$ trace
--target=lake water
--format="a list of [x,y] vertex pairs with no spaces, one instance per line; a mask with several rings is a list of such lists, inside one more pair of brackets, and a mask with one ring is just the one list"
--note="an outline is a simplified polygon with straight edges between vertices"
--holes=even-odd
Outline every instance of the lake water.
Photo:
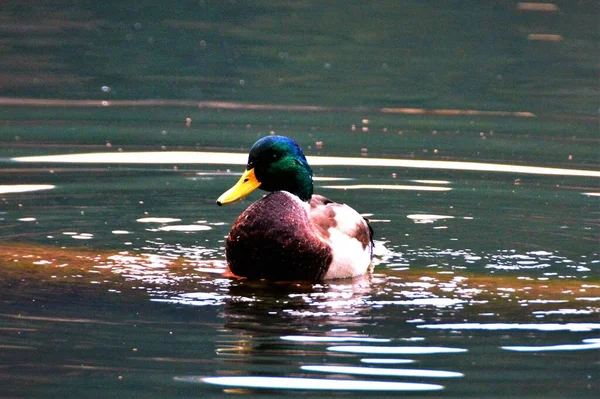
[[[41,3],[5,1],[0,9],[0,397],[117,397],[328,396],[551,397],[597,397],[600,390],[600,174],[597,75],[598,4],[592,1],[543,3],[489,2],[232,2],[123,2],[113,5],[68,1]],[[216,207],[215,199],[238,179],[253,141],[270,133],[293,137],[304,149],[315,173],[315,192],[350,205],[371,219],[378,247],[374,272],[361,278],[312,284],[245,281],[225,277],[224,241],[234,220],[261,192],[230,206]]]

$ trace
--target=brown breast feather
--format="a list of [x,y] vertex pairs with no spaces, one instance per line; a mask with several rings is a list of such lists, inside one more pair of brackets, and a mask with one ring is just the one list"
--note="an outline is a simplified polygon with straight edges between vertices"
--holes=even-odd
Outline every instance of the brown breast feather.
[[[226,243],[226,256],[231,272],[238,276],[252,278],[263,278],[273,280],[319,280],[326,272],[332,260],[331,248],[315,235],[305,209],[302,204],[290,197],[290,194],[283,192],[274,192],[257,201],[238,217],[231,230]],[[322,226],[319,231],[326,227]]]

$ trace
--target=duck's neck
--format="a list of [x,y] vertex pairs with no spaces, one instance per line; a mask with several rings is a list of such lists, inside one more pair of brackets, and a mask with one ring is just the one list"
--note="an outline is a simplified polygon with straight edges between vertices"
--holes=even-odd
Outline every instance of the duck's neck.
[[261,182],[260,188],[266,191],[274,192],[275,191],[286,191],[298,197],[303,201],[308,201],[312,197],[313,191],[313,186],[312,171],[306,163],[303,168],[295,168],[292,170],[277,170],[263,176],[259,171],[256,172],[262,176],[257,176]]
[[289,191],[293,194],[297,196],[303,201],[308,201],[312,197],[313,191],[313,186],[312,173],[307,173],[303,176],[301,175],[297,177],[295,184],[295,189]]

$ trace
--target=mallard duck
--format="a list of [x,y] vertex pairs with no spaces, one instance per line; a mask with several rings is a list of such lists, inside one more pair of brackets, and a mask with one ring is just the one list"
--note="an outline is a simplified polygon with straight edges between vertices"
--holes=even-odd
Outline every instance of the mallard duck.
[[347,205],[336,203],[320,195],[313,195],[313,173],[299,145],[290,138],[272,135],[260,139],[251,147],[246,169],[238,182],[217,199],[217,205],[230,204],[246,196],[258,188],[270,193],[248,207],[236,220],[227,238],[225,250],[230,273],[240,277],[280,281],[301,280],[315,281],[358,276],[367,272],[371,264],[373,253],[373,232],[367,220]]

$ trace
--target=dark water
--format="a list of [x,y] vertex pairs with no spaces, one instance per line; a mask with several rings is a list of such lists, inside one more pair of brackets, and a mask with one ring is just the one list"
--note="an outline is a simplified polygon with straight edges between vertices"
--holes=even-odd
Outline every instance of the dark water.
[[[6,2],[0,7],[0,397],[206,397],[232,395],[385,396],[400,395],[459,397],[596,397],[600,389],[600,315],[598,71],[598,3],[590,1],[539,4],[508,2],[209,2],[47,2]],[[229,207],[217,207],[214,200],[237,179],[250,144],[271,132],[291,136],[304,148],[317,177],[315,191],[370,215],[379,245],[374,273],[361,278],[317,284],[249,282],[224,277],[224,240],[235,217],[260,194]]]

